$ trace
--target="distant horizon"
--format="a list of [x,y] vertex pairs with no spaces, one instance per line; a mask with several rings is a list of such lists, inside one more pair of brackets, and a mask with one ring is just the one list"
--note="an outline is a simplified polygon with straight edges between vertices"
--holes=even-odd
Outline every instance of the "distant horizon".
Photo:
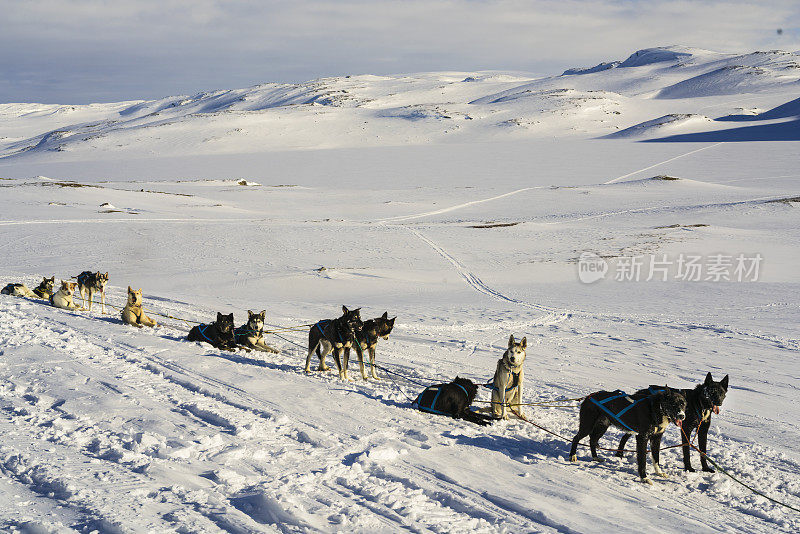
[[4,16],[0,22],[0,48],[15,51],[0,58],[0,103],[33,103],[75,105],[151,99],[221,89],[240,88],[266,83],[299,83],[321,78],[350,75],[378,75],[446,71],[472,72],[491,71],[532,73],[538,76],[557,75],[569,68],[591,66],[606,61],[622,60],[636,50],[674,44],[728,53],[780,49],[788,51],[800,50],[800,7],[795,1],[781,0],[765,6],[739,1],[719,1],[688,5],[684,3],[598,0],[530,0],[442,0],[390,2],[300,0],[290,3],[270,1],[255,4],[242,0],[220,3],[210,0],[199,0],[190,7],[174,0],[140,0],[131,5],[110,5],[100,0],[52,1],[33,4],[0,0]]

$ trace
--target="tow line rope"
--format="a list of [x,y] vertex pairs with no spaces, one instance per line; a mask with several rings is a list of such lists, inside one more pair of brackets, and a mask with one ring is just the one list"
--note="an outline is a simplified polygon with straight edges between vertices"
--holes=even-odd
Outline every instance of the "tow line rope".
[[[752,492],[776,504],[792,510],[796,512],[800,512],[800,508],[798,508],[773,498],[760,491],[744,482],[722,467],[709,456],[708,454],[701,451],[692,443],[689,445],[721,472],[739,484],[748,489]],[[685,431],[682,430],[685,437]]]

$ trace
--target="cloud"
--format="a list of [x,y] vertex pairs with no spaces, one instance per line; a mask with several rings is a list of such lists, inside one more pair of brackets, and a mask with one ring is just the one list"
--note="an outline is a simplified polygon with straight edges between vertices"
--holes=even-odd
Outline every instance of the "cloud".
[[157,97],[216,88],[240,87],[268,81],[299,81],[332,75],[364,73],[384,74],[433,70],[517,70],[555,74],[567,67],[623,58],[640,47],[679,44],[733,52],[767,48],[800,49],[800,30],[791,26],[800,13],[795,1],[778,1],[763,5],[746,2],[712,2],[496,0],[357,1],[269,0],[197,1],[191,2],[141,0],[127,3],[92,0],[23,2],[0,0],[0,48],[10,52],[0,56],[0,102],[29,101],[75,103]]

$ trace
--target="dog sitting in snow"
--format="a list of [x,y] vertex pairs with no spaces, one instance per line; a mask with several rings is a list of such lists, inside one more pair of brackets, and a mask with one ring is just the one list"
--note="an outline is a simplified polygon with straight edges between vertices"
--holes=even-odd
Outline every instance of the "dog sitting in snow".
[[522,417],[523,413],[520,405],[522,399],[524,375],[523,365],[526,357],[527,340],[524,336],[519,343],[515,342],[514,336],[510,335],[508,347],[503,356],[498,362],[492,385],[492,412],[495,419],[509,419],[509,409],[515,409]]
[[1,291],[0,289],[0,294],[15,296],[20,297],[34,298],[36,297],[35,293],[28,288],[24,283],[8,283]]
[[252,350],[275,353],[279,353],[279,350],[266,344],[263,337],[263,329],[265,318],[265,309],[258,314],[248,310],[248,319],[247,323],[235,329],[235,336],[236,344],[248,350]]
[[[379,338],[387,339],[392,331],[396,317],[389,319],[387,311],[380,317],[364,321],[361,331],[354,331],[357,342],[358,341],[361,351],[357,350],[361,374],[364,380],[368,379],[365,370],[363,358],[363,351],[368,350],[372,377],[376,380],[380,380],[376,372],[375,362],[377,342]],[[349,356],[350,348],[345,348],[345,360],[349,360]]]
[[42,281],[33,291],[36,296],[43,299],[49,300],[50,296],[54,293],[54,288],[55,276],[49,278],[43,277]]
[[92,310],[93,297],[95,293],[101,294],[102,313],[106,314],[105,299],[105,288],[109,278],[108,272],[104,273],[98,272],[94,273],[90,271],[84,271],[76,277],[79,292],[83,301],[83,307],[86,308],[86,295],[88,295],[88,311]]
[[157,326],[157,323],[146,315],[143,309],[142,300],[142,289],[134,290],[128,285],[128,298],[127,303],[121,314],[122,321],[127,324],[135,326],[140,328],[144,326],[153,327]]
[[237,347],[236,345],[234,329],[234,318],[233,314],[224,315],[218,312],[216,322],[209,324],[201,324],[196,326],[191,329],[188,335],[189,341],[206,342],[218,349],[229,351],[235,351]]
[[469,409],[474,400],[477,393],[478,386],[468,379],[461,378],[457,376],[453,382],[449,383],[430,386],[421,393],[413,403],[420,411],[442,415],[447,415],[456,419],[463,419],[482,426],[491,424],[493,418],[486,414],[477,413]]
[[75,304],[74,299],[74,294],[77,283],[61,280],[61,285],[60,289],[50,296],[50,301],[51,305],[59,308],[71,310],[83,309]]

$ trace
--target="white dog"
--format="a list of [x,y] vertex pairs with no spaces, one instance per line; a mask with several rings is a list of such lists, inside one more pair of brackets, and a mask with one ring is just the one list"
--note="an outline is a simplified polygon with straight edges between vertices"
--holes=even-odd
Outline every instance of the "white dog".
[[527,341],[525,337],[517,344],[512,334],[509,339],[508,348],[498,362],[493,381],[492,394],[492,413],[495,419],[510,419],[506,408],[515,408],[519,414],[524,415],[520,405],[522,396],[524,375],[523,366],[526,356]]
[[74,299],[74,294],[77,283],[67,282],[63,280],[61,282],[61,288],[54,294],[50,298],[51,305],[59,308],[72,310],[83,309],[75,304]]

